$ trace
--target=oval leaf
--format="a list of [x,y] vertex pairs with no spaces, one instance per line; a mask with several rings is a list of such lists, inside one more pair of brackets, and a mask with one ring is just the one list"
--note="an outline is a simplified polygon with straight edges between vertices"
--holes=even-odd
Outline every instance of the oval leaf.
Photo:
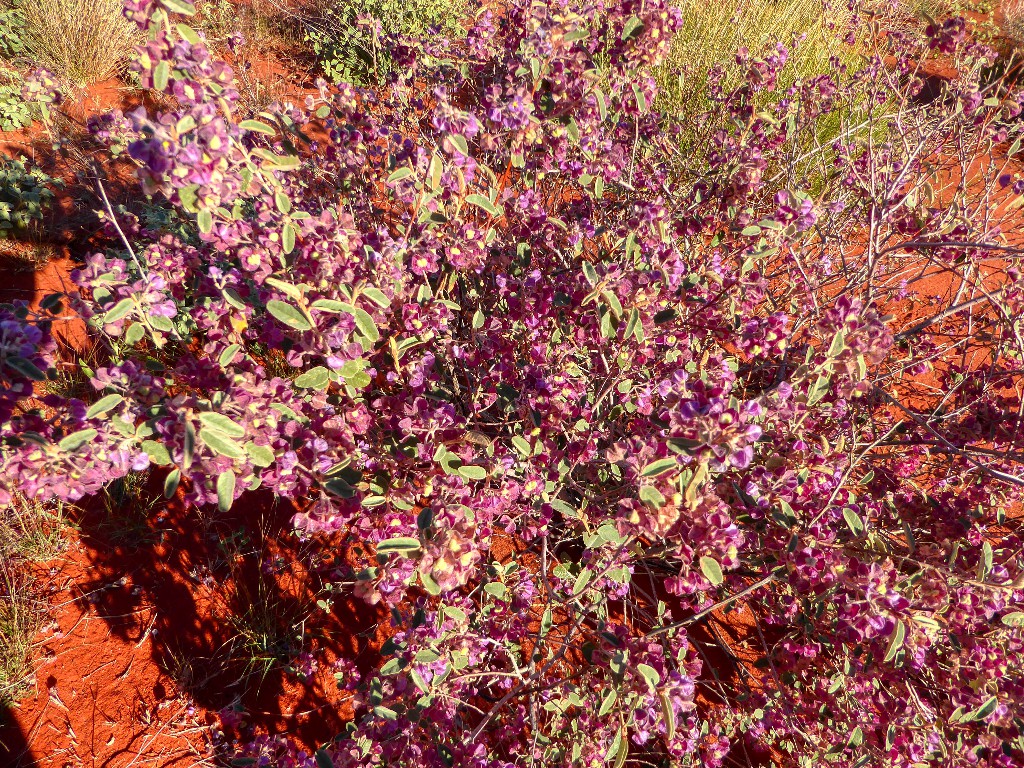
[[215,430],[229,437],[237,438],[245,436],[245,428],[235,422],[228,417],[222,414],[214,412],[204,412],[199,415],[199,419],[203,426],[210,430]]
[[86,413],[86,418],[94,418],[98,416],[103,415],[122,402],[124,398],[118,394],[111,394],[102,398],[91,406]]
[[225,512],[229,510],[233,503],[236,484],[236,479],[233,471],[228,470],[221,473],[218,477],[216,484],[219,511]]
[[713,558],[706,556],[702,556],[699,561],[700,568],[704,575],[712,585],[717,586],[721,585],[724,580],[723,572],[719,563]]
[[270,314],[278,320],[289,327],[301,331],[306,331],[311,330],[312,326],[308,319],[296,308],[286,303],[279,300],[272,300],[267,303],[267,309]]

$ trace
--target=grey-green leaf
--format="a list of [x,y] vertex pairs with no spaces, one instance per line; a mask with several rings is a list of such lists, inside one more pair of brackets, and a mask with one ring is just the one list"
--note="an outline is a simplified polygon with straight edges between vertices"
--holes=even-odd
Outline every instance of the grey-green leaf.
[[225,512],[229,510],[233,503],[236,483],[236,478],[234,472],[230,470],[226,470],[219,475],[217,479],[216,486],[218,501],[218,506],[221,511]]
[[326,388],[330,381],[330,375],[328,369],[323,366],[317,366],[297,377],[294,382],[297,387],[304,388],[322,390]]
[[202,429],[199,435],[204,444],[217,454],[225,456],[232,459],[243,459],[245,456],[243,449],[236,441],[226,436],[220,431],[208,429]]
[[111,394],[102,398],[91,406],[86,413],[86,418],[93,418],[105,414],[123,401],[125,399],[119,394]]
[[285,325],[296,330],[303,331],[307,331],[311,329],[312,325],[299,309],[279,300],[271,300],[267,302],[267,309],[270,314]]
[[418,539],[410,537],[396,537],[380,542],[377,546],[377,554],[394,553],[405,554],[420,549],[420,543]]
[[222,414],[214,412],[204,412],[199,414],[199,420],[206,428],[220,432],[229,437],[238,438],[245,436],[245,428],[238,424],[228,417]]
[[77,431],[65,437],[58,443],[58,447],[61,451],[68,452],[72,452],[86,444],[91,442],[98,434],[97,430],[91,428]]
[[704,575],[712,585],[717,586],[721,585],[724,580],[723,572],[719,563],[714,558],[707,556],[702,556],[699,561],[700,568]]

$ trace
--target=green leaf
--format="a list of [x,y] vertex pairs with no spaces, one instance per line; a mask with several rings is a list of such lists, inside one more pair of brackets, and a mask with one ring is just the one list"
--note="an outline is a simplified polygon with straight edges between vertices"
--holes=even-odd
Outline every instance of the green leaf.
[[296,308],[289,304],[278,300],[271,300],[267,302],[267,311],[278,320],[289,327],[301,331],[307,331],[313,328],[308,319]]
[[424,588],[427,593],[433,596],[438,596],[441,592],[441,588],[429,574],[430,573],[420,572],[419,575]]
[[186,0],[159,0],[159,5],[168,11],[190,16],[195,14],[195,8],[193,3]]
[[342,478],[335,478],[327,481],[323,484],[325,491],[341,498],[352,498],[355,494],[355,490],[352,485]]
[[465,137],[457,134],[448,134],[446,138],[454,145],[459,152],[465,156],[469,156],[469,148]]
[[761,234],[761,228],[757,225],[750,225],[742,229],[740,235],[748,237],[757,236]]
[[666,458],[657,460],[648,464],[642,469],[641,474],[644,477],[656,477],[678,468],[678,462],[673,458]]
[[277,155],[265,149],[255,149],[252,153],[267,162],[273,170],[292,170],[297,168],[302,164],[297,155]]
[[892,661],[903,647],[905,641],[906,631],[906,627],[902,620],[897,620],[892,634],[890,638],[884,658],[884,663],[888,663]]
[[226,513],[233,505],[236,483],[236,478],[234,472],[230,470],[226,470],[219,475],[216,482],[216,486],[219,510]]
[[481,329],[485,322],[485,317],[482,311],[478,308],[474,314],[472,320],[472,328],[475,330]]
[[[291,211],[292,205],[291,201],[287,194],[283,191],[279,190],[274,194],[275,205],[282,214],[286,215]],[[285,226],[291,228],[294,234],[294,229],[290,223]],[[288,253],[292,248],[288,248]]]
[[458,468],[458,474],[466,479],[473,480],[484,480],[487,476],[487,470],[483,467],[472,465],[463,465]]
[[578,575],[574,583],[572,591],[573,596],[579,597],[585,592],[593,577],[593,572],[588,568],[584,568]]
[[133,346],[141,340],[145,334],[145,328],[143,324],[138,322],[133,322],[128,327],[124,335],[124,340],[127,345]]
[[850,507],[844,507],[842,514],[847,525],[855,536],[860,536],[863,532],[865,527],[863,522],[859,515]]
[[830,383],[830,377],[824,373],[819,375],[814,383],[808,392],[807,399],[807,405],[813,405],[822,399],[829,389]]
[[321,390],[325,389],[330,383],[330,377],[329,370],[323,366],[317,366],[297,377],[294,381],[295,386],[302,388]]
[[86,413],[86,418],[94,418],[106,413],[125,400],[120,394],[111,394],[102,398],[91,406]]
[[963,717],[963,721],[977,721],[982,720],[988,716],[996,709],[998,702],[997,697],[993,695],[980,706],[968,714]]
[[265,134],[271,136],[276,136],[277,130],[272,126],[259,120],[253,119],[248,119],[240,122],[239,127],[243,130]]
[[529,457],[532,453],[532,448],[529,442],[519,435],[511,437],[511,441],[516,450],[524,456]]
[[380,542],[377,546],[376,550],[378,554],[393,553],[406,554],[420,549],[420,540],[410,537],[396,537]]
[[222,414],[214,412],[201,412],[198,417],[203,426],[211,430],[218,431],[226,436],[236,438],[245,436],[246,429],[228,417]]
[[153,76],[153,86],[155,90],[164,91],[169,83],[170,73],[170,66],[168,61],[164,60],[159,62],[154,71]]
[[642,34],[644,30],[644,24],[638,17],[632,16],[626,21],[621,34],[621,39],[623,42],[628,41]]
[[610,712],[617,698],[617,692],[615,688],[610,687],[605,689],[604,693],[602,695],[601,704],[598,711],[598,716],[602,717]]
[[282,249],[285,254],[289,254],[294,250],[296,238],[296,228],[290,221],[282,227]]
[[639,497],[642,502],[655,509],[659,509],[665,505],[666,500],[659,490],[653,486],[642,486],[639,492]]
[[382,308],[387,308],[391,303],[385,293],[379,289],[374,287],[369,287],[362,289],[362,294]]
[[185,432],[183,448],[183,456],[182,467],[185,471],[191,466],[194,456],[195,446],[197,437],[193,423],[189,419],[185,424]]
[[982,555],[979,562],[977,572],[977,577],[979,581],[983,581],[987,578],[991,571],[993,564],[994,555],[992,546],[988,541],[984,541],[982,547]]
[[197,224],[200,232],[206,234],[211,232],[213,227],[213,221],[212,212],[208,209],[202,209],[197,215]]
[[89,428],[77,431],[63,438],[58,444],[58,448],[64,452],[73,452],[84,445],[91,442],[99,434],[96,429]]
[[599,276],[594,266],[589,261],[584,261],[582,267],[584,275],[587,281],[592,287],[597,285],[599,281]]
[[227,287],[222,290],[222,294],[229,305],[240,310],[244,310],[247,305],[235,289],[231,287]]
[[237,442],[226,436],[220,431],[208,429],[202,429],[199,436],[203,443],[214,452],[232,459],[243,459],[245,456],[243,449]]
[[227,368],[232,363],[241,347],[241,345],[236,344],[232,344],[223,351],[219,357],[219,365],[223,368]]
[[245,444],[244,449],[252,464],[259,467],[265,467],[269,466],[274,462],[276,457],[274,451],[268,446],[262,446],[249,442]]
[[625,326],[625,330],[622,339],[627,340],[630,336],[635,334],[640,321],[640,317],[639,312],[636,308],[632,308],[629,313],[629,317]]
[[416,653],[413,659],[415,663],[424,664],[428,664],[433,663],[440,659],[441,655],[436,651],[432,649],[427,648],[421,650]]
[[637,670],[649,685],[653,691],[661,681],[661,675],[652,667],[643,663],[637,664]]
[[177,24],[176,29],[179,35],[193,45],[199,44],[201,41],[200,35],[191,27],[185,24]]
[[323,748],[319,748],[315,754],[315,759],[317,768],[335,768],[334,763],[329,753]]
[[497,599],[502,600],[506,598],[508,590],[506,585],[501,582],[489,582],[483,586],[484,591]]
[[621,729],[616,733],[604,758],[606,762],[613,762],[614,768],[619,768],[625,761],[625,757],[628,752],[628,745]]
[[1024,627],[1024,612],[1017,611],[1006,614],[1001,617],[1001,622],[1008,627]]
[[466,202],[470,204],[481,208],[491,215],[496,216],[500,215],[501,211],[485,196],[478,194],[472,194],[465,197]]
[[864,735],[862,729],[858,726],[853,729],[848,737],[847,746],[849,748],[860,747],[864,740]]
[[164,483],[164,497],[170,499],[173,497],[180,483],[181,477],[180,469],[175,467],[168,474]]
[[617,318],[622,317],[622,305],[615,293],[609,290],[604,290],[601,294],[616,317]]
[[723,572],[719,563],[715,559],[708,556],[702,556],[699,561],[700,568],[704,575],[712,585],[717,586],[721,585],[724,580]]
[[267,277],[265,283],[279,290],[291,298],[297,301],[301,300],[304,293],[309,287],[304,284],[296,285],[275,277]]
[[405,166],[396,170],[387,177],[386,184],[394,184],[407,178],[414,174],[414,170],[407,166]]
[[579,512],[571,505],[559,499],[554,499],[549,502],[551,507],[563,515],[572,518],[579,518]]
[[126,298],[121,300],[103,316],[103,323],[108,324],[113,323],[131,314],[135,307],[134,301],[130,298]]
[[845,341],[845,333],[843,330],[839,330],[834,337],[827,354],[831,358],[838,358],[846,348]]
[[356,307],[353,313],[356,326],[362,335],[374,343],[380,339],[380,333],[371,315],[363,309]]
[[152,462],[160,466],[169,466],[172,462],[171,457],[166,447],[161,443],[151,440],[147,440],[142,442],[140,447],[149,457]]
[[351,304],[331,299],[317,299],[311,303],[310,308],[336,314],[341,313],[345,313],[354,315],[355,309]]
[[46,374],[42,371],[29,360],[19,356],[10,356],[5,360],[6,366],[32,381],[43,381],[47,378]]

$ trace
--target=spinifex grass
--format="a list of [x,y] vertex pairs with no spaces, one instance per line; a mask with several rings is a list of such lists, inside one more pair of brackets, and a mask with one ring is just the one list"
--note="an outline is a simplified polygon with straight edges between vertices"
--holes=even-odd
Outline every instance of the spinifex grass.
[[139,38],[138,29],[123,16],[121,0],[0,0],[8,6],[20,9],[24,20],[22,35],[23,56],[54,73],[60,79],[76,85],[84,85],[107,79],[122,70]]

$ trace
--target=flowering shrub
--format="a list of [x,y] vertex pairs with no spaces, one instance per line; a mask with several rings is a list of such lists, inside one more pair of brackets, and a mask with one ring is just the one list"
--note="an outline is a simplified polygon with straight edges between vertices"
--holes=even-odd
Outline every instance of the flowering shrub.
[[[126,11],[150,36],[134,64],[144,85],[174,96],[173,112],[115,114],[92,122],[94,133],[136,160],[142,187],[195,222],[189,237],[118,221],[119,250],[95,254],[73,276],[79,292],[3,315],[2,481],[8,492],[76,500],[126,472],[155,467],[169,494],[224,510],[257,487],[304,502],[294,524],[310,537],[340,532],[359,545],[362,561],[341,580],[392,617],[378,670],[368,673],[343,660],[337,676],[357,713],[344,734],[312,755],[273,738],[252,745],[256,763],[317,766],[718,765],[771,758],[782,764],[1016,766],[1023,758],[1024,659],[1020,511],[1021,271],[1000,219],[1024,190],[1012,171],[1021,136],[1021,96],[985,78],[991,52],[964,43],[961,25],[947,24],[922,38],[895,37],[854,75],[840,71],[791,85],[760,112],[788,57],[785,47],[749,65],[743,83],[731,91],[709,83],[718,129],[700,166],[679,155],[673,129],[651,110],[658,67],[681,20],[677,9],[657,0],[520,0],[478,13],[462,48],[407,45],[392,50],[397,76],[385,93],[323,83],[303,108],[277,104],[256,119],[238,120],[231,68],[211,57],[200,35],[167,14],[192,10],[184,0],[128,0]],[[96,400],[30,399],[26,387],[53,363],[48,324],[70,311],[90,322],[102,364],[90,373]],[[813,200],[787,156],[822,112],[864,117],[864,99],[881,106],[867,130],[844,124]],[[937,98],[922,100],[919,61],[944,51],[959,74]],[[922,292],[949,298],[921,307]]]

